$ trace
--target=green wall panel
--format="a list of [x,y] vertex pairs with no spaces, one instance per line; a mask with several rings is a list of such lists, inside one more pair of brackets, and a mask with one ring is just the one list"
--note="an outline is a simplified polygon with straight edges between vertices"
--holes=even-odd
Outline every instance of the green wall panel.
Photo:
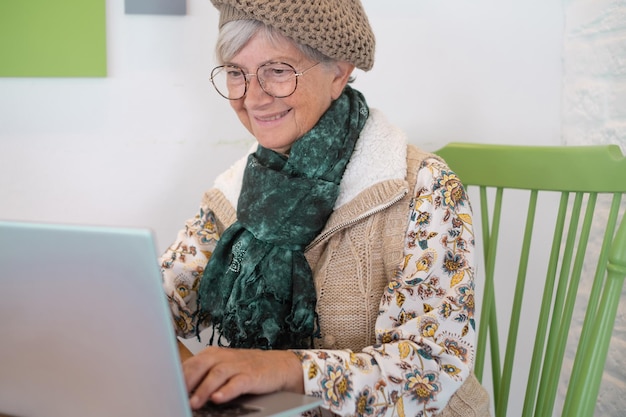
[[0,76],[5,77],[103,77],[107,75],[106,47],[105,0],[0,0]]

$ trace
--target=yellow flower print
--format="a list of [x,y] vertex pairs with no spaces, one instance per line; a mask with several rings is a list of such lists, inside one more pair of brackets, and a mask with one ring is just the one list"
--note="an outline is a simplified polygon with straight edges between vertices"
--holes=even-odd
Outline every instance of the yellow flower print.
[[420,333],[423,337],[430,338],[434,337],[438,328],[438,322],[434,318],[426,316],[421,318],[419,325],[420,329]]
[[464,223],[467,224],[472,225],[473,223],[471,215],[464,213],[460,213],[458,214],[457,214],[459,219]]
[[358,355],[354,353],[350,353],[350,361],[352,365],[362,370],[367,370],[370,368],[367,361],[361,356]]
[[194,223],[194,226],[199,228],[196,233],[201,243],[205,244],[219,239],[219,234],[217,228],[217,223],[215,217],[212,212],[205,212],[201,210],[201,215],[199,219]]
[[450,275],[457,274],[467,268],[467,261],[462,253],[454,253],[451,251],[447,251],[443,263],[443,269]]
[[181,332],[188,333],[194,329],[192,317],[188,312],[184,310],[180,310],[179,314],[174,317],[174,321],[176,325],[180,330]]
[[418,225],[427,225],[430,223],[431,215],[429,212],[422,212],[415,210],[418,214],[415,220]]
[[452,276],[450,286],[453,287],[459,284],[463,279],[465,275],[465,271],[463,269]]
[[398,307],[402,307],[403,303],[404,304],[406,297],[404,293],[398,292],[396,295],[396,304]]
[[422,328],[422,332],[423,336],[428,337],[433,337],[438,327],[436,323],[432,323]]
[[443,370],[449,375],[453,377],[455,377],[459,375],[461,371],[460,368],[450,364],[443,364],[442,367]]
[[176,287],[176,291],[179,296],[184,299],[189,295],[189,289],[186,285],[182,284],[181,284]]
[[392,280],[394,281],[390,281],[387,288],[387,292],[390,294],[393,294],[397,288],[398,290],[402,285],[402,283],[398,280]]
[[398,344],[398,349],[400,354],[400,358],[404,360],[405,359],[409,356],[412,350],[412,345],[408,342],[405,341]]
[[414,399],[421,403],[426,403],[434,399],[437,393],[440,391],[441,387],[435,372],[427,371],[422,374],[419,369],[416,369],[406,375],[406,380],[405,387],[407,391],[411,392]]
[[192,293],[197,292],[197,289],[199,278],[197,275],[193,282],[183,277],[177,277],[174,281],[176,294],[182,299],[188,302],[189,300],[188,298]]
[[407,312],[403,308],[395,319],[392,317],[396,326],[400,326],[408,322],[416,317],[416,313],[414,312]]
[[197,267],[196,270],[196,278],[192,286],[192,291],[196,292],[197,293],[199,286],[200,280],[200,276],[202,276],[204,271],[204,268],[200,267]]
[[377,338],[382,344],[391,343],[400,340],[402,337],[402,335],[395,331],[387,331],[383,333],[378,335]]
[[309,367],[307,375],[309,380],[313,379],[317,376],[319,368],[318,367],[316,363],[311,363],[311,364]]
[[463,341],[456,336],[444,332],[443,337],[444,337],[443,341],[441,345],[445,349],[447,353],[451,354],[458,358],[464,363],[468,363],[471,359],[471,347],[467,345],[467,343]]
[[413,255],[411,254],[407,254],[404,258],[402,270],[405,270],[408,264],[410,259],[411,259]]
[[395,404],[396,410],[398,417],[404,417],[406,416],[404,408],[404,402],[403,397],[399,397]]
[[360,416],[373,415],[375,410],[375,404],[376,398],[370,387],[366,387],[358,396],[356,402],[356,407],[357,415]]
[[436,251],[431,249],[425,252],[416,262],[416,267],[417,271],[429,271],[436,259]]
[[465,189],[456,174],[449,172],[444,171],[439,181],[439,185],[443,188],[442,189],[444,200],[444,204],[450,208],[454,208],[461,202],[466,199]]
[[473,285],[462,285],[456,288],[457,295],[459,293],[458,301],[461,305],[469,314],[473,316],[475,305],[475,297]]
[[332,365],[328,365],[325,377],[322,379],[321,384],[326,401],[339,408],[342,405],[346,398],[350,397],[352,389],[351,381],[346,377],[344,368],[339,365],[335,367]]

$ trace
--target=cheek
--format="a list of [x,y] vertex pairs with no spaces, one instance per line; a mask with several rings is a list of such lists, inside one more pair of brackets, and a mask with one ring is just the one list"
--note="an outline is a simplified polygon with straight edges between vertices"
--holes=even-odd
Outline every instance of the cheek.
[[237,113],[241,112],[244,109],[242,100],[229,100],[229,103],[232,109]]
[[235,112],[237,116],[244,126],[250,131],[250,124],[249,117],[247,111],[244,106],[242,100],[235,100],[230,102],[230,106]]
[[313,128],[314,126],[319,120],[322,114],[320,111],[319,103],[309,101],[303,106],[299,108],[295,108],[295,116],[293,121],[299,137],[301,136]]
[[325,95],[310,95],[308,100],[305,102],[306,104],[303,108],[303,114],[301,114],[302,120],[308,126],[307,130],[313,127],[319,120],[327,110],[330,106],[332,102],[332,97]]

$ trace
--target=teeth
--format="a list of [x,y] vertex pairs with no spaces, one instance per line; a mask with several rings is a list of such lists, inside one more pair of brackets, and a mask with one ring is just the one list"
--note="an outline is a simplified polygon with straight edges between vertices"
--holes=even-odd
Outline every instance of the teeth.
[[274,116],[268,117],[259,117],[259,120],[264,121],[271,121],[276,120],[283,117],[287,112],[285,112]]

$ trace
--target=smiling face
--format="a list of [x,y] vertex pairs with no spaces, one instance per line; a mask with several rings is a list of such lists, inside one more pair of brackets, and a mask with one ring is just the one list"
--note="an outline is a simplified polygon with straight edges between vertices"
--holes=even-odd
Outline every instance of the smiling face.
[[[346,62],[331,62],[317,65],[298,78],[297,88],[293,94],[284,98],[276,98],[269,95],[262,90],[255,76],[249,77],[249,84],[246,96],[238,100],[231,100],[230,103],[242,123],[263,147],[282,153],[287,153],[294,142],[310,130],[329,107],[332,101],[339,97],[354,67]],[[236,55],[227,63],[241,67],[247,73],[255,73],[258,67],[269,62],[283,62],[291,64],[299,73],[317,63],[301,52],[292,42],[285,38],[269,40],[263,31],[256,33]]]

